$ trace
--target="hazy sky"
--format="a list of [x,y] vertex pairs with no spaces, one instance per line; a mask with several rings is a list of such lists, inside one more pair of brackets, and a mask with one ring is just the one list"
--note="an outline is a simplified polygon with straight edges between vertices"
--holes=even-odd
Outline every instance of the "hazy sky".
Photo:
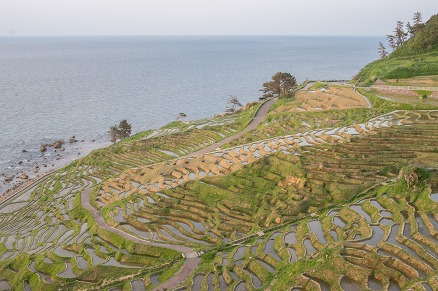
[[409,21],[414,12],[418,11],[422,12],[426,21],[431,15],[438,13],[438,0],[264,0],[95,0],[0,0],[0,35],[14,34],[19,35],[383,35],[392,32],[396,20]]

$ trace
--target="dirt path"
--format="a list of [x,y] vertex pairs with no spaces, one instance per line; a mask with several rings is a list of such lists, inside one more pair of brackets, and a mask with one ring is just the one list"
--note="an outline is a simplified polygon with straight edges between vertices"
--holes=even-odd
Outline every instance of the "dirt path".
[[367,104],[367,108],[372,108],[372,105],[368,98],[360,93],[360,91],[359,93],[355,87],[354,90],[354,91],[364,99]]
[[126,239],[140,244],[144,244],[175,250],[182,253],[187,257],[197,256],[196,255],[191,248],[185,246],[162,243],[151,242],[151,241],[141,239],[134,236],[119,229],[110,226],[106,224],[100,212],[91,205],[90,200],[90,193],[93,188],[89,188],[84,190],[81,194],[81,203],[84,208],[91,214],[94,220],[99,227],[116,234],[121,236]]
[[[100,227],[108,231],[121,236],[125,239],[141,244],[165,248],[175,250],[182,253],[185,258],[185,262],[180,268],[172,277],[152,290],[168,290],[176,287],[182,282],[198,267],[200,260],[197,253],[187,246],[153,242],[141,239],[134,236],[119,229],[110,226],[106,224],[99,210],[95,209],[90,202],[90,195],[92,188],[88,188],[81,192],[81,204],[92,216],[96,224]],[[203,154],[214,151],[217,148],[231,141],[240,137],[245,133],[256,128],[265,117],[269,109],[277,99],[271,99],[261,105],[253,118],[243,130],[230,137],[224,139],[189,155]]]
[[301,90],[305,91],[308,90],[309,90],[309,88],[316,82],[308,82]]
[[216,150],[216,148],[220,147],[225,144],[240,137],[247,132],[256,128],[265,117],[269,109],[272,105],[277,99],[276,98],[268,101],[262,104],[251,121],[249,123],[243,130],[233,135],[215,143],[195,152],[188,155],[190,156],[212,152]]

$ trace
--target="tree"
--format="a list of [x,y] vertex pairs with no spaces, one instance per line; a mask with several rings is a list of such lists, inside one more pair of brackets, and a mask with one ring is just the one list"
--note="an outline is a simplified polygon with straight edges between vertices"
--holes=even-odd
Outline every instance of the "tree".
[[392,50],[395,50],[397,47],[395,41],[395,37],[392,35],[386,35],[386,40],[387,38],[388,43]]
[[113,143],[115,143],[116,142],[119,135],[119,129],[117,125],[116,125],[109,127],[109,132],[108,132],[110,137],[110,141]]
[[[390,47],[394,50],[401,46],[406,40],[408,35],[408,33],[404,31],[404,22],[400,21],[396,21],[396,27],[393,35],[386,35],[386,38]],[[411,26],[408,22],[407,27]]]
[[[417,32],[422,30],[425,26],[422,19],[422,15],[419,11],[413,14],[413,24],[407,22],[405,27],[406,31],[405,32],[404,26],[404,22],[400,21],[396,21],[396,27],[393,34],[385,35],[389,46],[393,51],[395,50],[405,43],[406,40],[416,34]],[[379,43],[378,49],[380,58],[384,58],[389,55],[383,44]]]
[[413,25],[412,25],[408,22],[406,26],[409,34],[412,36],[416,34],[424,25],[421,12],[415,12],[413,16]]
[[128,123],[126,119],[121,121],[120,120],[119,127],[119,135],[120,139],[123,139],[129,137],[131,134],[131,124]]
[[131,134],[131,124],[128,123],[126,119],[121,121],[120,122],[118,126],[116,125],[110,127],[108,132],[110,137],[110,141],[114,143],[118,140],[116,139],[123,139],[129,137]]
[[228,106],[225,110],[226,113],[233,113],[238,109],[236,108],[242,107],[242,105],[238,99],[237,100],[237,96],[230,95],[229,99],[228,100]]
[[414,26],[411,25],[410,22],[407,22],[406,27],[407,31],[411,37],[412,36],[415,34],[415,30]]
[[388,53],[386,50],[386,48],[382,42],[379,42],[378,50],[380,59],[383,59],[387,57]]
[[282,72],[278,72],[272,76],[272,80],[268,82],[263,83],[263,87],[260,91],[264,92],[260,99],[264,99],[272,97],[277,97],[281,98],[286,97],[291,97],[293,93],[293,88],[297,85],[295,77],[288,73]]
[[397,21],[396,23],[396,27],[394,31],[394,36],[396,47],[397,48],[401,46],[405,42],[407,37],[407,33],[404,30],[404,22],[400,21]]
[[415,12],[413,16],[414,26],[418,27],[422,25],[423,25],[422,14],[421,12]]
[[187,117],[187,115],[186,114],[181,112],[181,113],[178,114],[176,118],[176,120],[177,120]]

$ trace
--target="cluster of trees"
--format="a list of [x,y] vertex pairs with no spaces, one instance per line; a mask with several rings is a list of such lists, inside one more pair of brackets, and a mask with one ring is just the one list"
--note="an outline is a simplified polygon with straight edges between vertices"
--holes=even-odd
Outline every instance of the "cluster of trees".
[[259,90],[263,92],[263,93],[259,100],[262,100],[273,97],[283,98],[287,98],[292,96],[294,92],[293,91],[294,87],[297,85],[296,78],[289,73],[283,72],[278,72],[272,76],[271,81],[263,83],[263,87]]
[[[413,36],[425,26],[422,19],[422,15],[419,11],[413,14],[413,24],[407,21],[406,26],[403,21],[397,21],[393,34],[385,35],[389,46],[393,51],[402,45],[408,38]],[[378,49],[380,59],[386,58],[389,54],[385,46],[382,42],[379,42]]]
[[[294,92],[293,88],[294,89],[297,85],[296,78],[289,73],[283,72],[278,72],[272,76],[271,81],[263,83],[263,88],[259,90],[263,92],[262,98],[260,96],[260,100],[273,97],[283,98],[287,98],[292,96]],[[111,142],[115,143],[119,139],[125,139],[131,135],[131,124],[125,119],[120,121],[119,125],[115,125],[110,127],[108,132]],[[242,107],[241,103],[236,96],[230,95],[227,108],[225,110],[226,113],[231,114],[236,112],[238,108]],[[176,116],[176,120],[188,117],[186,114],[181,112]]]
[[[289,73],[285,72],[278,72],[272,76],[270,81],[263,83],[261,91],[263,92],[261,97],[259,97],[260,100],[264,100],[268,98],[272,98],[276,97],[281,98],[288,98],[293,96],[295,87],[297,86],[297,82],[295,77]],[[235,113],[242,105],[237,96],[231,95],[228,100],[228,105],[225,110],[225,113],[230,114]]]
[[120,121],[119,125],[115,125],[110,127],[109,131],[110,141],[114,143],[119,139],[123,139],[129,137],[131,134],[131,124],[125,119],[121,121]]

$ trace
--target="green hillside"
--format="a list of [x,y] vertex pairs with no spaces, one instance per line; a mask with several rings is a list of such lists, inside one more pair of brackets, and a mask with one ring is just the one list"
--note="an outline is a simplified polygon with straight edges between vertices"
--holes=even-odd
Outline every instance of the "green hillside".
[[366,84],[370,84],[379,79],[395,79],[408,78],[418,76],[425,76],[438,75],[438,14],[431,17],[423,28],[401,46],[384,59],[375,61],[366,66],[356,75],[354,79]]

